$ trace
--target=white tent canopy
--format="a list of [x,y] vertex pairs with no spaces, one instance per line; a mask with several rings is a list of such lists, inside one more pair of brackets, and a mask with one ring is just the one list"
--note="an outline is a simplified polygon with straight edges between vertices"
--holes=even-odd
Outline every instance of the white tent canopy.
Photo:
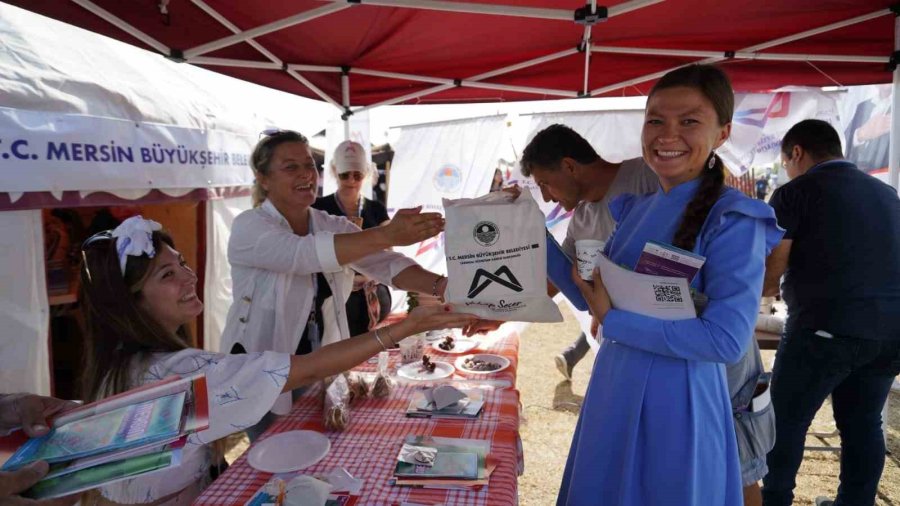
[[48,336],[49,310],[43,261],[44,239],[40,207],[22,196],[52,193],[51,206],[64,205],[63,192],[78,191],[75,203],[100,190],[133,201],[156,189],[170,196],[182,196],[201,188],[206,207],[206,308],[204,325],[207,348],[216,349],[231,296],[230,270],[225,253],[232,216],[250,206],[246,188],[254,180],[246,160],[263,129],[274,127],[313,132],[323,125],[331,113],[329,106],[186,65],[178,65],[147,51],[0,3],[0,205],[0,274],[0,383],[3,391],[50,393]]

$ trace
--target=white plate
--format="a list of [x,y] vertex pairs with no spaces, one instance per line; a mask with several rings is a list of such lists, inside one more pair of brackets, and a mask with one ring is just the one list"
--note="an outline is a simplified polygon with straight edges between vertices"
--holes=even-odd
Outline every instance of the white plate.
[[[459,371],[470,374],[480,374],[484,375],[497,373],[505,369],[510,365],[510,361],[506,358],[502,356],[491,354],[475,354],[459,357],[455,363],[456,367]],[[463,365],[466,360],[472,358],[482,360],[500,365],[500,368],[490,371],[476,371],[465,368]]]
[[451,376],[455,370],[452,364],[444,362],[432,360],[436,365],[435,371],[431,373],[423,370],[421,361],[419,361],[404,365],[397,370],[397,376],[404,378],[414,380],[424,381],[441,379]]
[[442,329],[438,330],[427,331],[425,334],[425,340],[428,342],[441,341],[447,336],[456,337],[456,334],[453,329]]
[[443,339],[433,342],[431,346],[435,350],[442,353],[455,354],[461,354],[466,353],[475,348],[479,345],[479,342],[475,340],[467,338],[454,338],[453,342],[454,346],[452,349],[448,350],[441,349],[439,345],[443,342]]
[[319,432],[304,430],[286,432],[274,435],[252,446],[248,455],[248,463],[254,468],[263,472],[276,473],[282,473],[300,470],[313,465],[320,461],[330,451],[330,440]]

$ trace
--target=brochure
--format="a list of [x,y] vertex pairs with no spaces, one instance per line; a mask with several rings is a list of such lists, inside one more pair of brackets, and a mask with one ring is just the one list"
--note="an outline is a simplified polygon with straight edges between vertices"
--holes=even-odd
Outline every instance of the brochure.
[[46,435],[21,442],[20,430],[2,439],[4,447],[10,440],[21,444],[0,470],[15,470],[37,460],[46,460],[51,465],[49,474],[23,494],[29,497],[44,499],[67,495],[180,464],[181,451],[190,433],[206,429],[209,424],[208,396],[205,376],[199,375],[185,378],[175,376],[122,393],[59,415],[50,421],[51,431]]
[[53,478],[45,478],[26,491],[25,496],[34,499],[45,499],[69,495],[151,472],[162,470],[180,464],[181,450],[165,450],[116,462],[110,462]]
[[695,309],[687,279],[680,277],[659,276],[637,273],[614,263],[604,254],[598,257],[598,263],[604,283],[614,308],[632,312],[647,316],[668,320],[677,320],[695,318],[697,314]]
[[636,265],[634,271],[638,273],[671,277],[683,277],[690,283],[699,271],[705,261],[704,257],[668,244],[652,241],[648,241]]
[[15,470],[38,460],[44,460],[51,464],[154,443],[178,437],[186,392],[179,393],[146,401],[97,414],[53,428],[47,435],[29,440],[3,466],[3,470]]

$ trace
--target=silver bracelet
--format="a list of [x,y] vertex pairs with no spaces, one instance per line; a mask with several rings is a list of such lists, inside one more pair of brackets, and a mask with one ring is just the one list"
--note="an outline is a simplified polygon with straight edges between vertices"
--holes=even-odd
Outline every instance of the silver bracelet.
[[378,333],[378,328],[374,329],[374,336],[383,349],[384,351],[388,351],[388,349],[385,345]]
[[391,343],[391,347],[392,347],[396,346],[396,342],[393,337],[388,326],[383,328],[387,334],[387,336]]

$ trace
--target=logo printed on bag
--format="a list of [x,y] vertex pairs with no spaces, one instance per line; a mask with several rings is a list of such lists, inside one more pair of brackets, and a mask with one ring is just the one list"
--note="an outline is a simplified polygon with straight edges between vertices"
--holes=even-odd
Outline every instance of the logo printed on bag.
[[482,246],[487,247],[496,243],[499,237],[499,228],[495,223],[487,221],[484,221],[477,223],[473,231],[473,236],[476,242]]
[[[501,266],[497,271],[491,273],[481,268],[477,269],[468,293],[467,297],[471,299],[475,297],[493,282],[495,282],[516,292],[520,292],[524,289],[511,271],[507,266]],[[506,279],[500,276],[506,276]]]
[[449,164],[444,164],[434,173],[433,180],[433,184],[436,189],[445,193],[452,193],[459,189],[462,183],[462,173],[455,165]]

